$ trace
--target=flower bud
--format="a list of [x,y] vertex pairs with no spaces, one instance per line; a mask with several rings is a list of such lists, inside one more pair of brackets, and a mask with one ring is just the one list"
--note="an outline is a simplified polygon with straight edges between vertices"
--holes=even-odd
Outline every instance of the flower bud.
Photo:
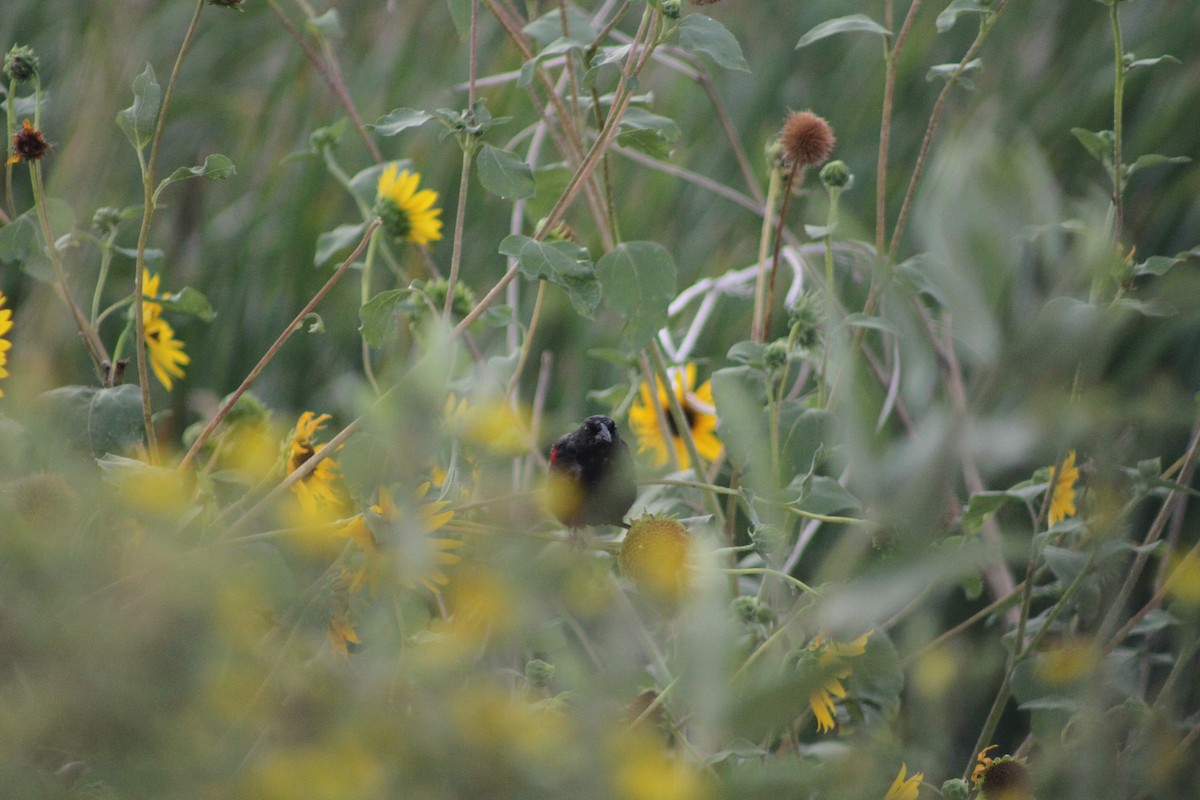
[[532,687],[539,688],[544,688],[549,685],[555,674],[555,666],[541,659],[533,659],[528,661],[525,667],[525,678]]
[[29,46],[14,45],[4,57],[3,68],[6,77],[15,82],[21,82],[30,80],[38,74],[39,59]]
[[941,793],[944,800],[967,800],[970,790],[968,783],[960,778],[954,778],[944,782],[941,788]]
[[821,170],[819,174],[822,183],[828,188],[846,188],[852,182],[853,176],[844,161],[839,160],[835,160],[826,164]]
[[771,342],[765,346],[763,353],[763,360],[766,367],[770,370],[776,370],[780,369],[786,365],[788,358],[788,353],[787,342],[780,340],[776,340]]
[[109,235],[115,231],[121,220],[121,214],[119,209],[105,206],[98,209],[95,213],[92,220],[92,226],[103,236]]
[[661,9],[664,15],[668,18],[674,20],[679,18],[681,14],[681,4],[680,0],[662,0],[661,5]]

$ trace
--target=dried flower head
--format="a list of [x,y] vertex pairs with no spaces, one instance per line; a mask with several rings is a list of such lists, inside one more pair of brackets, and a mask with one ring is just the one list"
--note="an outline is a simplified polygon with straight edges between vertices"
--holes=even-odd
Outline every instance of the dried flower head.
[[815,165],[825,161],[831,156],[836,142],[833,130],[823,118],[809,111],[791,112],[785,122],[779,137],[782,149],[782,158],[786,167],[795,168]]
[[13,146],[12,155],[5,164],[13,164],[23,160],[27,162],[36,161],[43,157],[49,149],[49,145],[43,137],[41,130],[35,129],[28,119],[22,121],[22,129],[13,136]]

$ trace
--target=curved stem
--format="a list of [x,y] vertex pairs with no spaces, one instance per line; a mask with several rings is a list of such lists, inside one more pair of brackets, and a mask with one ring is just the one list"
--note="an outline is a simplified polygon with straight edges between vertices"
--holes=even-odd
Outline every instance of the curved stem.
[[1119,18],[1119,2],[1115,0],[1110,5],[1110,15],[1114,46],[1115,75],[1113,104],[1113,132],[1114,136],[1112,157],[1113,165],[1113,187],[1114,221],[1113,239],[1119,243],[1123,230],[1123,202],[1124,182],[1122,158],[1123,146],[1123,94],[1126,72],[1124,59],[1122,35]]
[[[199,435],[180,463],[178,471],[182,472],[186,471],[202,447],[241,396],[261,373],[291,335],[300,329],[305,317],[315,308],[347,271],[366,247],[374,232],[381,222],[377,217],[368,227],[356,248],[339,267],[326,283],[301,310],[280,335],[235,391],[228,397]],[[319,462],[318,453],[308,460],[297,472],[311,465],[315,468],[315,462]]]

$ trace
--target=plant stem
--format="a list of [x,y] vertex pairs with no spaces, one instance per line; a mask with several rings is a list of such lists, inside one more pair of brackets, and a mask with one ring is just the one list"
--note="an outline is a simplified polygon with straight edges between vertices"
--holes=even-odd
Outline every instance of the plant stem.
[[145,256],[151,221],[155,207],[154,192],[155,169],[166,119],[183,61],[194,38],[206,0],[199,0],[182,42],[161,102],[148,158],[143,161],[142,150],[138,147],[138,156],[142,171],[144,203],[142,221],[138,238],[134,280],[134,309],[135,349],[149,464],[158,464],[158,450],[153,421],[145,338],[143,273],[145,269]]
[[449,322],[461,262],[466,203],[468,191],[471,165],[476,144],[471,138],[471,134],[466,134],[467,140],[463,142],[463,155],[454,231],[452,253],[443,315]]
[[1110,5],[1110,15],[1114,45],[1115,76],[1113,102],[1113,181],[1114,226],[1113,237],[1115,242],[1120,243],[1123,230],[1123,198],[1124,186],[1122,157],[1123,149],[1123,98],[1125,78],[1127,73],[1124,59],[1122,35],[1119,18],[1119,0],[1113,0]]
[[751,334],[752,341],[759,343],[765,342],[765,330],[764,323],[765,313],[766,279],[768,267],[767,261],[771,240],[771,232],[774,220],[775,208],[782,185],[782,172],[772,164],[769,178],[768,189],[763,211],[758,254],[759,271],[756,279],[754,311]]
[[783,198],[776,226],[772,264],[763,309],[763,318],[761,334],[761,341],[765,341],[770,331],[773,316],[776,281],[783,243],[783,231],[795,179],[801,169],[794,165],[789,172],[783,190]]
[[[239,386],[225,401],[199,435],[180,463],[178,471],[185,472],[193,461],[203,445],[213,433],[241,396],[249,387],[282,347],[289,337],[300,328],[305,317],[316,307],[347,271],[366,247],[374,232],[381,223],[377,217],[368,226],[358,245],[323,286],[304,307],[279,336]],[[315,455],[299,469],[306,467],[319,460]]]

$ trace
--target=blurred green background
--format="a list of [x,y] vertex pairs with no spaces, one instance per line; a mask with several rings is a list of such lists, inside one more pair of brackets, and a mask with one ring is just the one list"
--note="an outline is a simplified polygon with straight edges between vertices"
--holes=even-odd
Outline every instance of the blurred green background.
[[[164,137],[161,173],[219,151],[233,158],[238,175],[224,182],[189,181],[169,193],[156,219],[150,244],[165,249],[164,288],[193,285],[206,293],[219,315],[215,322],[178,321],[193,362],[171,405],[192,418],[203,399],[230,391],[328,273],[311,267],[317,235],[356,218],[353,205],[315,157],[287,157],[306,150],[309,133],[342,117],[342,109],[265,4],[249,0],[242,15],[210,7],[183,71]],[[54,149],[45,163],[49,193],[67,200],[84,226],[97,207],[135,205],[140,197],[134,153],[112,120],[131,101],[130,81],[149,61],[165,82],[189,15],[189,3],[9,1],[0,20],[0,42],[31,44],[40,56],[46,91],[43,127]],[[983,69],[970,75],[976,90],[954,92],[936,142],[962,131],[991,131],[997,140],[1037,149],[1068,197],[1095,198],[1107,190],[1101,170],[1069,132],[1075,126],[1097,130],[1111,126],[1112,54],[1106,9],[1089,0],[1010,8],[983,51]],[[753,73],[714,71],[717,90],[761,175],[763,145],[776,133],[787,110],[811,108],[829,119],[838,136],[837,156],[849,164],[857,179],[843,199],[844,235],[872,239],[882,63],[878,38],[860,34],[835,36],[797,52],[794,44],[812,25],[850,11],[843,2],[716,3],[701,10],[726,23],[741,43]],[[465,104],[466,53],[441,2],[335,3],[346,35],[336,46],[351,94],[368,122],[395,108],[459,108]],[[672,252],[680,269],[679,287],[754,261],[759,223],[753,214],[698,188],[615,156],[612,164],[624,238],[658,241]],[[1183,62],[1132,73],[1127,87],[1126,152],[1198,156],[1193,117],[1200,75],[1194,31],[1200,26],[1200,7],[1189,3],[1134,2],[1123,5],[1127,49],[1143,57],[1170,52]],[[343,405],[342,365],[355,357],[358,292],[348,281],[321,308],[327,334],[297,337],[264,375],[258,389],[273,405],[297,408]],[[940,81],[926,81],[929,66],[957,59],[974,34],[974,16],[964,14],[950,33],[935,34],[936,5],[922,9],[900,64],[893,134],[889,221],[894,217]],[[1169,166],[1142,171],[1130,184],[1127,204],[1128,238],[1140,254],[1171,254],[1195,246],[1200,223],[1200,170]],[[651,70],[643,88],[654,92],[653,111],[676,119],[683,133],[671,161],[745,192],[744,183],[701,87],[660,65]],[[588,411],[581,388],[607,386],[617,375],[585,354],[588,347],[615,343],[616,319],[584,324],[556,291],[535,347],[555,350],[559,379],[548,401],[569,420]],[[88,371],[65,316],[51,303],[47,313],[34,312],[49,291],[6,269],[0,284],[23,310],[18,342],[45,350],[51,382],[86,382]],[[439,191],[449,226],[457,193],[459,150],[430,124],[380,141],[385,158],[412,158],[426,185]],[[481,293],[504,269],[495,247],[507,232],[509,207],[473,184],[469,197],[463,277]],[[491,110],[519,120],[494,133],[501,146],[530,119],[529,101],[510,85],[482,90]],[[480,74],[516,69],[519,59],[485,13],[480,34]],[[75,260],[77,294],[87,298],[97,254],[85,248]],[[339,154],[351,173],[370,164],[360,141],[345,135]],[[818,224],[820,198],[792,210]],[[113,284],[123,291],[131,266],[116,264]],[[744,309],[736,306],[722,322],[741,329]],[[444,270],[450,257],[448,239],[433,249]],[[719,357],[731,341],[717,338],[705,355]],[[118,243],[133,246],[137,225],[129,223]],[[578,210],[568,218],[586,234],[587,223]],[[1191,358],[1179,365],[1195,378],[1200,366]],[[852,8],[879,17],[882,3]],[[900,257],[917,251],[910,232]]]

